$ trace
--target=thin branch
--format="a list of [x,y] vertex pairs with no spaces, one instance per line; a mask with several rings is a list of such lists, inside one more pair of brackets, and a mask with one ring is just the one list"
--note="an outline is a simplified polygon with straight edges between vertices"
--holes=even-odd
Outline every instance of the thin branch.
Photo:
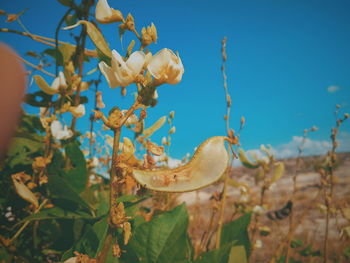
[[18,59],[24,63],[42,72],[43,72],[43,73],[55,78],[56,76],[53,74],[43,69],[39,66],[35,65],[19,56],[17,56]]

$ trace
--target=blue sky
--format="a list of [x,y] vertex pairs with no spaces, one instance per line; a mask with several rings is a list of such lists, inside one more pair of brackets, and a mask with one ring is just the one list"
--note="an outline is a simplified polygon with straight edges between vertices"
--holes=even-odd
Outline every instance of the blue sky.
[[[227,67],[228,83],[233,103],[231,127],[238,129],[241,116],[246,116],[246,125],[241,135],[241,142],[244,149],[256,149],[262,144],[270,144],[278,150],[297,141],[293,136],[301,136],[303,129],[316,125],[321,129],[312,135],[310,147],[316,149],[320,145],[326,145],[334,119],[333,113],[335,104],[342,104],[344,112],[350,112],[350,2],[339,0],[328,1],[322,0],[236,0],[230,1],[218,0],[214,1],[208,0],[197,1],[189,0],[166,1],[154,0],[145,1],[137,0],[133,1],[109,0],[110,7],[121,10],[125,17],[129,11],[133,14],[138,30],[152,22],[156,25],[159,38],[157,44],[150,47],[153,53],[165,47],[179,51],[185,70],[182,82],[176,86],[164,85],[158,88],[159,101],[157,106],[149,110],[146,125],[150,125],[161,116],[166,115],[172,110],[176,111],[174,123],[176,127],[171,154],[174,158],[180,158],[210,136],[225,134],[225,124],[223,118],[225,111],[225,98],[220,68],[221,64],[220,42],[224,36],[228,37],[227,49],[228,57]],[[15,13],[25,8],[30,8],[21,19],[31,33],[53,37],[55,27],[66,9],[55,1],[40,0],[34,1],[15,0],[11,1],[1,1],[0,9]],[[10,45],[22,55],[29,50],[41,51],[46,47],[21,36],[10,34],[0,33],[0,40]],[[131,94],[136,90],[134,86],[128,87],[128,97],[122,98],[118,89],[110,90],[105,80],[101,87],[107,109],[115,105],[125,109],[132,102]],[[101,28],[112,49],[122,52],[116,25],[102,25]],[[341,135],[342,151],[350,149],[350,122],[346,122],[343,127]],[[154,135],[154,140],[159,143],[162,136],[166,135],[168,127],[166,125]],[[88,129],[88,116],[79,120],[78,127],[82,130]],[[0,18],[0,27],[20,29],[16,23],[8,24],[4,23],[4,18]],[[132,37],[132,34],[127,34],[124,39],[124,51]],[[66,41],[70,39],[67,32],[61,30],[60,38]],[[340,87],[335,93],[326,90],[331,86]],[[38,88],[32,85],[28,91],[33,91]],[[90,67],[95,67],[98,61],[93,61]],[[92,93],[86,93],[91,97]]]

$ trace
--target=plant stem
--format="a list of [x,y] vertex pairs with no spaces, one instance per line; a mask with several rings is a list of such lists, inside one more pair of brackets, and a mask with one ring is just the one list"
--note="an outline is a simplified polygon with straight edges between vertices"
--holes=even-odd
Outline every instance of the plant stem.
[[17,56],[17,59],[30,66],[37,70],[38,70],[49,76],[53,77],[57,77],[55,75],[45,70],[40,67],[35,65],[19,56]]
[[[226,125],[226,131],[229,138],[232,139],[230,135],[231,134],[229,118],[230,118],[231,99],[229,93],[227,84],[226,65],[227,56],[226,51],[226,46],[227,38],[225,37],[222,41],[222,46],[221,50],[222,56],[222,64],[221,69],[223,77],[223,85],[225,92],[226,97],[227,109],[225,117]],[[231,169],[227,169],[224,176],[224,184],[222,192],[220,209],[219,212],[218,227],[216,239],[216,248],[220,248],[220,242],[223,222],[226,202],[227,187],[229,176],[229,172],[231,172]],[[230,143],[231,150],[234,157],[234,152],[232,148],[232,144]],[[229,167],[231,167],[233,157],[230,160]]]
[[[18,237],[27,226],[30,222],[31,221],[26,221],[15,234],[10,240],[8,244],[9,245]],[[47,199],[43,201],[40,205],[34,212],[34,214],[38,213],[41,209],[47,202],[48,201]]]
[[[308,130],[305,130],[304,133],[302,141],[298,149],[298,156],[297,156],[295,168],[293,176],[293,191],[291,200],[294,204],[295,199],[295,195],[297,191],[297,179],[302,152],[306,141],[307,135]],[[294,209],[292,209],[289,216],[289,229],[287,237],[287,247],[286,258],[285,263],[289,263],[289,261],[291,250],[290,244],[293,237],[293,233]]]
[[[59,31],[64,21],[67,16],[73,9],[72,7],[68,9],[64,15],[60,20],[56,28],[55,33],[55,47],[57,53],[58,51],[58,39]],[[56,71],[55,73],[57,77],[58,75],[58,61],[56,58],[56,64],[55,71]]]
[[[0,28],[0,32],[5,32],[18,34],[20,35],[29,37],[36,41],[52,47],[56,47],[55,43],[55,39],[45,37],[38,35],[30,34],[26,32],[23,32],[6,28]],[[97,52],[98,51],[94,50],[85,49],[84,51],[85,55],[92,57],[97,57]],[[76,46],[66,42],[60,41],[58,41],[59,44],[63,44],[70,45],[74,47],[76,47]]]
[[111,224],[111,220],[114,214],[113,213],[113,208],[117,207],[118,185],[118,177],[117,173],[118,169],[117,170],[118,156],[119,145],[121,130],[121,128],[119,128],[114,130],[113,149],[112,159],[112,163],[110,175],[110,200],[109,223],[109,227],[107,236],[104,242],[104,245],[101,251],[100,255],[97,260],[97,263],[104,263],[107,257],[108,252],[111,245],[112,239],[112,234],[113,228]]
[[[216,243],[215,247],[217,250],[220,246],[220,242],[221,238],[222,228],[224,217],[224,209],[226,205],[227,191],[227,187],[229,176],[230,170],[232,169],[227,169],[224,176],[224,184],[222,192],[222,199],[220,205],[219,215],[218,224],[218,229],[216,239]],[[231,166],[230,164],[229,167]],[[231,162],[230,163],[231,165]]]

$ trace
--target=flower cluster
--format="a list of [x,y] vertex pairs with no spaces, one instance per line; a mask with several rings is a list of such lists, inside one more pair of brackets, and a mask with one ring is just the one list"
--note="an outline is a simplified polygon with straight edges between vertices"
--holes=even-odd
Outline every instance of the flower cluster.
[[149,72],[154,78],[157,86],[164,83],[175,84],[180,82],[184,72],[184,68],[180,57],[175,54],[170,49],[164,48],[149,59],[147,59],[148,55],[147,56],[141,51],[133,52],[125,62],[121,56],[117,51],[113,50],[112,53],[111,68],[104,62],[99,62],[99,67],[101,71],[106,78],[108,83],[111,88],[122,87],[126,87],[132,83],[138,82],[140,74],[142,74],[143,69],[147,68]]

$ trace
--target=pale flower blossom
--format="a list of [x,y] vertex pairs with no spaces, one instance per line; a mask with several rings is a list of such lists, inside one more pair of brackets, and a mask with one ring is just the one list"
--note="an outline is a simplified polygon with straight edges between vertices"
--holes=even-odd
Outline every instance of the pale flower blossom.
[[184,68],[180,57],[175,54],[170,49],[164,48],[155,54],[151,59],[147,67],[152,76],[160,83],[176,84],[180,82],[182,78],[184,72]]
[[50,127],[52,135],[55,139],[60,140],[64,140],[68,139],[73,136],[73,132],[65,125],[63,126],[58,120],[54,120],[51,124],[51,127]]
[[67,88],[66,80],[64,75],[63,72],[59,72],[58,78],[57,76],[52,83],[51,88],[52,89],[56,91],[55,93],[58,93],[59,89],[62,88],[64,89]]
[[85,106],[82,104],[81,104],[77,106],[71,106],[69,109],[69,110],[73,115],[73,116],[77,118],[81,117],[85,115]]
[[174,134],[176,130],[176,127],[174,126],[169,130],[169,134]]
[[111,88],[115,88],[119,86],[122,87],[126,87],[132,83],[135,82],[137,77],[140,73],[143,67],[145,60],[145,54],[141,51],[137,51],[132,53],[126,62],[125,62],[121,56],[117,51],[113,50],[112,53],[111,68],[104,62],[99,62],[99,67],[102,73],[106,78],[108,83]]
[[99,0],[96,6],[95,14],[96,20],[100,23],[104,24],[123,21],[123,17],[121,12],[110,7],[107,1],[108,0]]
[[[138,117],[134,114],[131,114],[125,123],[128,126],[130,126],[139,122],[139,121]],[[124,117],[127,112],[127,110],[123,110],[121,111],[123,115]]]
[[[59,72],[59,73],[58,77],[55,78],[50,86],[39,76],[35,76],[33,77],[38,85],[41,89],[44,92],[49,95],[54,95],[58,93],[60,89],[66,89],[67,87],[67,85],[65,77],[63,73],[64,72]],[[40,84],[37,83],[42,83]]]

